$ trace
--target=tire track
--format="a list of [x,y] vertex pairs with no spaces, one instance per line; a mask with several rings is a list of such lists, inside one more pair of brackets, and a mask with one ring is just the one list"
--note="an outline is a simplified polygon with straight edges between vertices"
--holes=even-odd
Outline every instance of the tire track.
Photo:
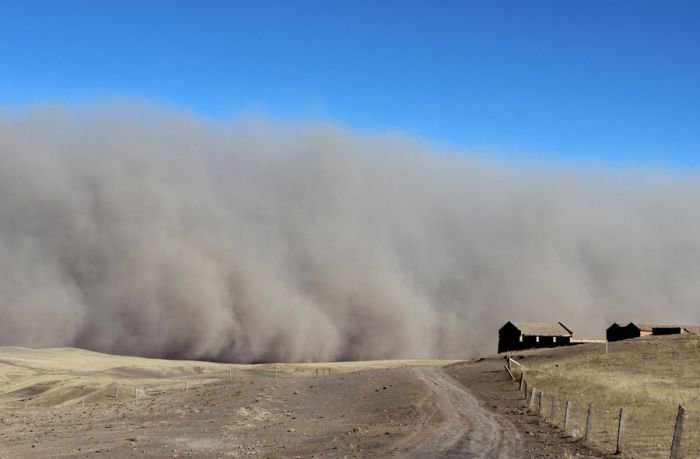
[[[422,367],[413,370],[416,375],[426,386],[431,393],[419,402],[418,408],[421,418],[415,431],[395,445],[406,457],[417,458],[442,457],[463,457],[496,458],[521,457],[518,453],[519,435],[514,426],[506,419],[481,407],[478,401],[467,389],[445,373],[438,367]],[[444,420],[436,425],[432,425],[430,421],[439,412]]]

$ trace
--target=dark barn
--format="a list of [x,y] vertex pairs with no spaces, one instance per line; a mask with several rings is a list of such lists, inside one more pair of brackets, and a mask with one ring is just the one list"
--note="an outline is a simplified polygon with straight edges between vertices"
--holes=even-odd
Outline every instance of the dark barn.
[[498,353],[535,348],[545,348],[570,345],[574,333],[560,322],[530,323],[519,322],[515,323],[509,321],[499,329],[499,336]]
[[624,326],[614,322],[606,331],[606,337],[608,341],[616,341],[654,335],[672,335],[690,333],[700,333],[700,327],[692,325],[666,324],[640,323],[631,322]]
[[661,327],[657,326],[652,327],[652,335],[672,335],[681,334],[687,331],[680,326],[673,325],[671,326],[665,326]]
[[626,325],[622,325],[615,322],[606,330],[606,339],[610,342],[636,338],[642,336],[647,336],[652,334],[653,325],[649,324],[635,323],[631,322]]
[[666,325],[662,326],[654,326],[652,329],[652,335],[662,335],[681,334],[685,334],[689,333],[694,334],[700,334],[700,326],[694,325]]

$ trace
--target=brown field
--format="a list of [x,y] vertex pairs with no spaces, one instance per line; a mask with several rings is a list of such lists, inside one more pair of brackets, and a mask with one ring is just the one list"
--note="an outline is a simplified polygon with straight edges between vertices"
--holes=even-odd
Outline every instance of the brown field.
[[0,347],[0,458],[45,457],[321,457],[385,457],[415,448],[444,423],[434,395],[416,375],[414,368],[439,368],[451,361],[378,361],[342,363],[237,365],[190,361],[176,361],[107,355],[73,348],[35,349]]
[[365,370],[444,365],[454,362],[446,360],[397,360],[295,364],[284,363],[272,364],[226,364],[197,361],[171,360],[109,355],[75,348],[32,349],[17,347],[0,347],[0,405],[13,408],[50,407],[59,407],[112,401],[121,390],[121,398],[132,398],[136,387],[136,397],[173,390],[184,389],[186,384],[190,388],[213,382],[257,376],[272,378],[285,378],[293,376],[324,376]]
[[604,453],[615,452],[619,408],[624,406],[628,411],[624,447],[625,456],[643,458],[668,457],[679,403],[683,403],[688,413],[682,445],[686,457],[700,457],[700,336],[694,335],[652,337],[609,343],[608,355],[603,344],[590,344],[557,349],[531,351],[516,353],[513,357],[525,365],[525,372],[530,385],[544,392],[544,414],[550,419],[551,397],[557,398],[557,410],[551,422],[561,427],[565,400],[573,402],[572,429],[579,435],[583,434],[588,404],[592,403],[594,408],[592,445]]
[[[518,415],[511,380],[505,380],[499,357],[486,362],[419,360],[291,364],[236,365],[114,356],[76,349],[31,349],[0,346],[0,458],[67,457],[222,457],[299,458],[478,457],[558,459],[569,453],[587,453],[580,444],[563,439],[534,416]],[[458,368],[466,389],[448,375]],[[493,400],[498,399],[505,406],[496,407]]]
[[[31,457],[344,457],[435,457],[451,452],[492,450],[489,457],[600,457],[614,453],[619,407],[628,409],[625,457],[668,457],[677,406],[682,401],[689,411],[683,443],[686,458],[700,456],[700,336],[644,338],[610,344],[607,356],[601,343],[515,353],[514,357],[523,364],[529,383],[545,393],[544,419],[525,412],[523,396],[503,368],[503,355],[462,362],[424,360],[290,364],[238,365],[114,356],[76,349],[33,349],[0,347],[0,458]],[[593,403],[595,412],[591,445],[584,445],[572,432],[582,436],[587,403]],[[566,399],[574,403],[571,427],[563,436],[561,424]],[[444,379],[448,375],[464,385],[473,398]],[[553,418],[549,412],[552,396],[559,402]],[[473,443],[473,438],[489,438],[491,443]]]

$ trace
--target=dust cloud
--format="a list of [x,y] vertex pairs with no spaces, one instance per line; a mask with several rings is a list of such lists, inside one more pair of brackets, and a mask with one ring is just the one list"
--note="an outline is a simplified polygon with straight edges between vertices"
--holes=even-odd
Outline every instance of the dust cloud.
[[442,357],[457,358],[495,351],[497,328],[507,320],[562,320],[580,335],[600,336],[610,320],[700,322],[700,183],[697,175],[657,171],[621,171],[522,164],[441,150],[397,135],[371,135],[322,124],[248,119],[228,123],[209,121],[164,109],[131,106],[82,109],[45,108],[18,114],[0,114],[0,345],[39,346],[75,346],[114,353],[241,362]]

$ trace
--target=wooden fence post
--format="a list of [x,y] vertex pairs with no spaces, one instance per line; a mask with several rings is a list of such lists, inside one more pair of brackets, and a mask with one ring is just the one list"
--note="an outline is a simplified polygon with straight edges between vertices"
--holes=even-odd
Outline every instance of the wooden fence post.
[[515,380],[515,378],[512,372],[508,367],[509,366],[504,365],[505,368],[511,379],[511,380]]
[[537,410],[537,414],[538,416],[542,416],[543,402],[543,395],[544,397],[543,391],[539,391],[538,394]]
[[556,413],[557,409],[557,401],[555,397],[552,397],[551,402],[550,422],[553,426],[555,422]]
[[523,384],[524,393],[524,397],[527,401],[528,393],[528,383],[527,379],[524,379]]
[[618,431],[617,442],[616,454],[621,454],[623,450],[624,434],[626,418],[626,412],[624,408],[620,408],[619,417]]
[[522,390],[525,378],[524,373],[521,369],[521,372],[519,380],[519,385],[518,390]]
[[571,402],[567,399],[565,406],[565,410],[563,427],[565,434],[566,432],[567,434],[569,425],[571,408]]
[[533,406],[537,392],[537,389],[533,387],[531,391],[529,401],[528,400],[527,408],[528,410]]
[[589,442],[591,438],[593,420],[592,422],[593,414],[593,404],[589,402],[588,410],[584,440],[585,442]]
[[678,459],[682,458],[682,454],[681,443],[683,430],[686,418],[686,411],[685,407],[681,404],[678,409],[672,444],[671,448],[670,459]]

